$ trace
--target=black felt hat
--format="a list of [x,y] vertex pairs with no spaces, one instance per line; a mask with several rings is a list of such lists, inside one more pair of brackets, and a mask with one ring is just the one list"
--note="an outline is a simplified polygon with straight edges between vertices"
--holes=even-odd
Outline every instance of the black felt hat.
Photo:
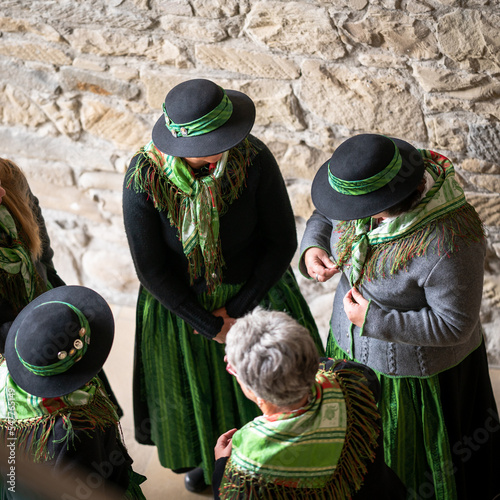
[[96,292],[88,288],[80,286],[61,286],[48,291],[39,296],[27,305],[14,320],[6,339],[5,356],[10,374],[17,385],[30,394],[40,397],[50,398],[66,395],[83,386],[99,372],[108,356],[113,342],[114,332],[114,321],[112,313],[106,301]]
[[424,174],[425,166],[421,155],[417,149],[405,141],[376,134],[360,134],[345,141],[337,148],[330,159],[320,167],[313,181],[311,191],[312,200],[316,208],[329,218],[336,220],[351,220],[363,218],[380,213],[402,201],[416,190]]
[[169,91],[165,99],[164,106],[164,113],[157,121],[152,132],[152,138],[156,148],[169,155],[179,157],[202,157],[215,155],[228,150],[246,138],[253,126],[255,119],[255,107],[253,101],[243,93],[232,90],[226,90],[211,81],[203,79],[195,79],[181,83]]

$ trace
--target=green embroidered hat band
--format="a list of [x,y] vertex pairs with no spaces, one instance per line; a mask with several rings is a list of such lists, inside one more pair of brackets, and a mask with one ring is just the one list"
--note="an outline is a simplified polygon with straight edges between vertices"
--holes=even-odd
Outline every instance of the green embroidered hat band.
[[330,168],[330,162],[328,165],[328,180],[331,187],[336,191],[341,194],[354,196],[367,194],[377,190],[383,187],[393,180],[400,170],[402,166],[402,158],[399,150],[395,143],[391,140],[394,146],[395,151],[392,159],[388,165],[382,170],[369,178],[357,180],[349,180],[341,179],[333,175]]
[[50,304],[62,304],[67,306],[75,312],[78,318],[80,324],[80,328],[78,332],[78,336],[72,343],[68,351],[64,350],[59,351],[57,355],[58,361],[48,365],[33,365],[24,360],[19,351],[17,345],[17,338],[19,330],[16,331],[15,344],[15,350],[20,361],[27,370],[35,375],[44,377],[57,375],[65,372],[70,369],[73,365],[82,359],[85,354],[90,343],[91,332],[89,323],[85,315],[75,306],[66,302],[60,301],[49,301],[38,305],[34,309]]
[[165,119],[165,125],[174,137],[190,137],[202,135],[212,132],[226,123],[231,116],[233,111],[233,105],[231,101],[228,97],[225,91],[221,88],[223,95],[221,102],[213,109],[203,116],[190,122],[179,124],[172,121],[169,117],[164,103],[162,107]]

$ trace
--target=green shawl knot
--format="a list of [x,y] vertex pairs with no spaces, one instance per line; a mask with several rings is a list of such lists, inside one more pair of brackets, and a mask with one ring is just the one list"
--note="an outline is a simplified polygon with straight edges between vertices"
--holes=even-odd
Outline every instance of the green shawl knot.
[[379,431],[379,416],[373,396],[359,372],[345,369],[335,372],[320,370],[316,376],[316,381],[312,389],[313,400],[306,406],[290,412],[258,417],[233,434],[231,456],[227,463],[220,489],[220,499],[245,498],[250,500],[330,498],[348,498],[360,488],[367,469],[366,464],[374,459]]
[[197,278],[204,276],[210,294],[222,283],[222,271],[224,261],[221,250],[219,228],[219,217],[224,214],[228,207],[240,194],[246,178],[246,170],[256,151],[247,139],[223,154],[221,159],[215,164],[210,165],[208,175],[198,177],[182,158],[175,157],[164,154],[155,147],[152,141],[138,152],[140,156],[135,166],[128,175],[127,188],[133,187],[136,192],[145,192],[151,198],[156,209],[160,211],[167,211],[171,224],[177,228],[179,238],[182,243],[184,253],[188,260],[188,269],[191,286]]
[[[426,166],[426,171],[434,181],[433,185],[413,209],[375,227],[371,217],[350,221],[339,222],[336,229],[341,235],[336,247],[338,256],[337,263],[341,269],[351,264],[349,279],[351,286],[358,286],[364,281],[386,276],[387,270],[392,275],[407,265],[408,261],[414,257],[425,255],[432,241],[439,237],[438,252],[442,251],[452,253],[457,250],[457,238],[467,241],[480,241],[484,236],[484,231],[480,220],[474,208],[466,202],[464,192],[456,180],[454,167],[448,158],[429,150],[420,150]],[[438,222],[443,224],[443,230],[439,236],[433,230]]]

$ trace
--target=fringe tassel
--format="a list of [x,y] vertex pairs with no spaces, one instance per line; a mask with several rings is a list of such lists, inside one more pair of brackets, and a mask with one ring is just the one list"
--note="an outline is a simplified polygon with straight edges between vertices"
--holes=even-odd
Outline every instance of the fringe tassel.
[[[437,237],[437,255],[446,253],[450,255],[459,250],[459,242],[471,243],[481,241],[485,236],[484,228],[475,209],[467,203],[454,211],[434,220],[423,227],[406,236],[380,244],[371,247],[371,251],[367,257],[361,277],[356,285],[362,284],[363,282],[394,275],[401,270],[407,270],[408,263],[412,258],[426,255],[432,242],[436,239],[435,230],[436,226],[442,225],[442,229]],[[337,225],[336,230],[341,236],[336,248],[338,253],[338,263],[340,268],[348,264],[350,260],[352,246],[356,236],[354,224],[350,221],[343,221]]]
[[322,500],[326,498],[339,499],[350,499],[362,486],[367,469],[367,464],[375,459],[375,451],[378,446],[377,440],[380,433],[380,417],[375,400],[359,371],[347,369],[341,369],[335,373],[346,400],[348,428],[345,440],[336,470],[324,487],[294,487],[268,481],[261,476],[256,476],[246,473],[232,464],[231,459],[228,460],[220,490],[220,498],[226,500],[241,498],[248,500],[308,500],[315,499]]
[[16,449],[21,450],[33,458],[34,462],[42,462],[52,459],[55,451],[50,445],[52,432],[58,418],[62,418],[65,435],[57,440],[53,440],[52,443],[66,443],[67,448],[74,446],[75,430],[88,432],[97,428],[104,429],[112,425],[118,427],[119,420],[114,404],[103,394],[98,390],[90,403],[80,406],[67,406],[50,414],[39,417],[13,421],[4,419],[0,424],[0,437],[6,445],[12,438],[13,432],[16,440]]

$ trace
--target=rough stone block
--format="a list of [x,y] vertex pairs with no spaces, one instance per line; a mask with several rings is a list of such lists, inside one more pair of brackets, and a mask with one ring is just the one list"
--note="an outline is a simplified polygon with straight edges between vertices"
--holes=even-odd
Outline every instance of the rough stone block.
[[[52,137],[42,136],[36,131],[11,127],[0,127],[0,140],[3,155],[16,161],[21,167],[32,162],[39,162],[41,157],[47,164],[60,162],[66,164],[76,171],[87,170],[115,170],[110,158],[117,152],[108,142],[96,140],[92,145],[76,142],[65,136]],[[25,146],[29,144],[29,149]]]
[[89,190],[91,189],[115,191],[121,193],[123,182],[123,176],[121,173],[117,173],[106,171],[103,172],[93,171],[91,172],[85,172],[78,178],[78,185],[84,190]]
[[133,114],[115,109],[97,101],[85,100],[82,107],[82,125],[84,129],[95,136],[104,138],[113,142],[121,147],[128,148],[133,153],[150,140],[150,130]]
[[104,29],[76,28],[72,32],[68,37],[71,44],[77,51],[98,55],[105,55],[118,56],[143,54],[148,49],[150,42],[150,38],[148,35],[138,36],[128,32],[114,29],[102,30]]
[[185,76],[173,75],[166,72],[143,70],[140,75],[141,82],[144,84],[146,91],[146,99],[148,104],[152,110],[156,110],[160,116],[163,103],[167,93],[176,85],[184,81],[189,79],[189,76]]
[[482,161],[476,158],[465,158],[461,163],[460,167],[464,170],[472,173],[491,174],[500,175],[500,163],[497,165]]
[[161,27],[170,35],[174,35],[189,40],[210,43],[219,42],[227,38],[227,33],[222,23],[217,20],[211,20],[199,18],[189,18],[178,16],[167,15],[160,18]]
[[72,67],[61,68],[61,85],[64,91],[71,91],[88,92],[100,95],[115,95],[126,100],[133,99],[139,94],[139,88],[134,84],[115,79],[105,74],[98,74],[87,71],[80,70]]
[[73,67],[83,70],[95,72],[101,72],[109,70],[109,65],[104,61],[94,58],[92,59],[88,57],[76,57],[73,61]]
[[21,90],[11,85],[7,84],[2,90],[0,94],[0,115],[2,123],[13,125],[22,125],[34,129],[48,121],[47,116],[33,100]]
[[293,131],[303,130],[305,127],[300,106],[289,84],[278,83],[273,81],[259,80],[249,82],[241,84],[235,80],[233,88],[250,96],[256,105],[256,124],[262,126],[284,127],[286,129]]
[[44,94],[56,94],[59,89],[59,82],[57,77],[54,73],[52,64],[49,68],[43,68],[35,69],[23,64],[19,61],[15,61],[10,59],[0,60],[0,69],[2,83],[8,83],[20,90],[30,93],[34,91]]
[[489,102],[479,102],[474,104],[474,110],[478,115],[483,117],[489,120],[493,119],[499,121],[500,121],[500,99],[494,99]]
[[74,139],[78,139],[81,131],[81,127],[78,114],[79,103],[74,99],[65,99],[64,97],[56,100],[49,99],[41,101],[39,104],[41,108],[47,116],[61,133]]
[[230,67],[232,71],[253,76],[275,79],[294,79],[298,78],[300,74],[297,65],[288,59],[259,52],[251,52],[235,48],[223,47],[216,45],[198,45],[196,48],[196,59],[213,68],[223,70]]
[[267,47],[289,53],[301,54],[319,57],[328,60],[338,59],[344,56],[346,52],[335,25],[325,9],[308,3],[306,8],[303,2],[293,1],[282,2],[274,1],[265,1],[254,4],[247,18],[245,30],[252,38],[266,45]]
[[382,11],[374,10],[370,15],[358,22],[346,22],[343,27],[355,42],[388,49],[393,53],[417,59],[435,59],[439,54],[436,39],[429,26],[422,22],[401,12]]
[[6,17],[0,17],[0,31],[4,32],[25,33],[32,33],[43,37],[45,40],[53,42],[60,42],[62,39],[57,30],[49,24],[27,21],[26,19],[22,19]]
[[171,15],[180,16],[193,16],[193,10],[188,0],[166,0],[164,1],[158,2],[158,8],[162,13]]
[[500,194],[500,180],[498,176],[492,175],[471,175],[467,178],[472,184],[480,189],[495,193]]
[[489,123],[487,124],[471,124],[469,128],[468,147],[469,152],[475,157],[500,165],[500,123]]
[[377,68],[407,68],[407,62],[406,57],[398,56],[393,54],[383,53],[361,53],[358,58],[359,61],[363,66]]
[[47,209],[58,210],[62,209],[69,214],[83,217],[92,223],[102,223],[103,220],[99,212],[97,204],[84,193],[83,193],[75,186],[58,186],[56,191],[49,183],[42,181],[34,180],[30,185],[32,190],[38,197],[43,210]]
[[[90,249],[84,255],[82,259],[82,267],[84,274],[90,282],[92,282],[97,289],[106,289],[120,292],[137,293],[137,280],[130,254],[126,247],[113,247],[106,249]],[[112,262],[112,267],[108,264]]]
[[500,198],[498,195],[467,192],[466,197],[470,204],[474,206],[484,224],[487,226],[500,226]]
[[192,0],[192,4],[194,11],[194,15],[200,17],[218,19],[218,18],[235,16],[245,11],[246,1],[234,0]]
[[469,89],[476,87],[484,87],[490,83],[491,79],[484,75],[465,74],[461,74],[449,69],[437,67],[433,64],[420,65],[416,63],[413,67],[415,76],[425,92],[446,92]]
[[315,148],[310,147],[304,144],[299,144],[289,146],[279,162],[282,173],[285,178],[299,178],[309,181],[309,186],[320,166],[331,157],[331,153],[321,151]]
[[287,189],[295,216],[301,217],[306,220],[309,218],[314,210],[314,206],[312,202],[310,193],[311,187],[311,183],[307,181],[298,180],[295,180],[287,182]]
[[303,106],[330,125],[340,125],[354,131],[384,133],[412,141],[425,142],[427,135],[419,100],[408,91],[407,84],[398,74],[379,73],[361,68],[356,68],[332,65],[322,66],[319,62],[310,60],[303,64],[299,97]]
[[0,43],[0,54],[12,58],[20,60],[34,61],[38,61],[51,64],[58,66],[72,64],[72,59],[61,49],[44,43],[32,44],[34,43],[5,42]]
[[465,152],[466,149],[468,124],[456,116],[450,113],[436,116],[428,120],[427,124],[429,132],[429,148],[439,150],[447,150],[457,152]]
[[470,58],[481,58],[486,48],[486,44],[483,34],[483,24],[480,11],[468,9],[457,9],[450,13],[444,15],[439,18],[437,26],[437,34],[439,43],[443,52],[453,60],[460,61]]
[[44,159],[33,159],[29,161],[23,161],[20,166],[25,174],[30,185],[35,182],[39,183],[43,183],[50,186],[61,186],[66,187],[75,186],[75,182],[73,169],[67,164],[59,162],[48,162]]

